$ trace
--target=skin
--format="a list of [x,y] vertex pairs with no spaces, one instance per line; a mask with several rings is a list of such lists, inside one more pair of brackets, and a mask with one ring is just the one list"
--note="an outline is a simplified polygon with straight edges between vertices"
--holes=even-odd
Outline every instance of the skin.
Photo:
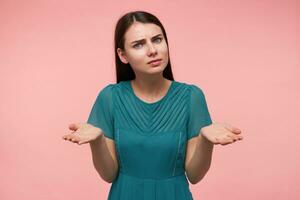
[[[151,103],[156,101],[162,98],[166,93],[171,83],[171,81],[163,77],[163,71],[167,66],[169,57],[167,44],[160,27],[154,24],[146,24],[135,22],[127,31],[125,35],[124,51],[118,47],[117,52],[121,61],[126,64],[129,63],[134,71],[136,76],[136,78],[131,82],[134,89],[136,95],[147,102]],[[156,59],[163,59],[160,65],[154,67],[147,62]],[[143,42],[135,43],[131,42],[141,39],[145,39]],[[159,36],[153,37],[159,34]]]
[[221,123],[215,122],[210,125],[201,128],[200,132],[198,136],[193,138],[188,141],[186,154],[185,167],[187,176],[189,180],[192,184],[196,184],[202,180],[208,171],[211,165],[212,155],[214,145],[220,144],[224,146],[235,142],[244,138],[241,134],[241,130],[226,123]]
[[[154,24],[134,22],[125,34],[125,38],[124,49],[117,48],[117,53],[120,59],[124,63],[129,63],[134,71],[136,76],[131,82],[133,88],[136,96],[146,102],[151,103],[155,102],[163,98],[171,84],[171,81],[163,77],[163,71],[168,64],[169,54],[167,44],[160,27]],[[218,144],[227,145],[243,139],[240,129],[225,123],[218,123],[216,122],[208,126],[204,127],[200,130],[199,136],[193,138],[188,141],[186,153],[185,168],[189,181],[193,184],[198,183],[205,175],[210,168],[213,146]],[[69,129],[73,132],[62,137],[64,139],[79,144],[90,143],[95,167],[98,172],[103,179],[110,183],[114,180],[117,175],[118,169],[118,163],[114,141],[105,137],[102,130],[89,124],[83,123],[74,123],[69,125]],[[155,66],[148,64],[148,62],[155,59],[163,59],[159,65]],[[134,41],[144,39],[142,42],[132,43]],[[153,37],[159,34],[162,34],[157,37]]]

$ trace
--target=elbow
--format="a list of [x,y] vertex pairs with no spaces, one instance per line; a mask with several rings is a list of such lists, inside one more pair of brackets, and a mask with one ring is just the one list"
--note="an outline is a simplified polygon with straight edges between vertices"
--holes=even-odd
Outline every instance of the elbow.
[[118,170],[116,170],[113,176],[106,180],[106,182],[111,183],[113,183],[117,178],[118,174]]
[[109,183],[113,183],[115,179],[102,179],[106,182]]
[[203,178],[204,176],[200,177],[194,178],[188,178],[190,183],[194,185],[195,185],[200,182]]
[[[204,178],[207,173],[209,169],[203,171],[197,175],[189,175],[188,178],[189,182],[194,185],[198,183]],[[187,175],[189,174],[188,172]]]
[[104,176],[106,177],[102,176],[99,172],[99,174],[102,179],[103,180],[108,183],[110,183],[114,182],[117,177],[117,172],[114,172],[116,173],[112,173],[114,174],[110,176]]
[[195,185],[201,181],[203,177],[193,178],[195,177],[191,177],[189,178],[188,178],[190,183],[194,185]]
[[118,166],[115,166],[114,169],[110,170],[106,170],[107,173],[104,173],[103,170],[97,170],[98,173],[102,180],[103,180],[108,183],[110,183],[114,182],[118,175]]
[[193,185],[195,185],[199,182],[201,181],[191,181],[190,179],[190,183]]

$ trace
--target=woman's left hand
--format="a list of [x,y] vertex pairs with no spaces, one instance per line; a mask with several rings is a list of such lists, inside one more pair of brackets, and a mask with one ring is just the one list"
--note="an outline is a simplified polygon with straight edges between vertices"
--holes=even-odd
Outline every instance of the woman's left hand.
[[218,144],[225,145],[232,143],[238,140],[242,140],[243,138],[243,136],[241,134],[241,130],[228,124],[224,123],[214,123],[210,125],[202,128],[201,131],[202,136],[203,136],[212,143],[214,144]]

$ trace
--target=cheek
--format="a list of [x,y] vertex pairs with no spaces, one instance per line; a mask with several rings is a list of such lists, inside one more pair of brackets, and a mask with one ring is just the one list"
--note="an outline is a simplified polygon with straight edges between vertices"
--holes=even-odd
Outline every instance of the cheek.
[[146,53],[145,51],[141,49],[142,50],[134,51],[130,52],[130,56],[128,56],[129,61],[133,63],[138,63],[144,61]]
[[164,56],[164,57],[168,57],[168,46],[166,45],[162,45],[164,46],[161,46],[160,50],[160,54]]
[[159,49],[162,54],[168,54],[168,47],[166,42],[165,42],[159,46]]

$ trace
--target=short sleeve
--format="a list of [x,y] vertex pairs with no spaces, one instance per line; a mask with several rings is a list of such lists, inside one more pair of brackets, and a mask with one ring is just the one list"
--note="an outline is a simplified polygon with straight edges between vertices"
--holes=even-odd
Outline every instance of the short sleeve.
[[198,136],[202,127],[212,124],[212,122],[208,108],[205,96],[203,92],[198,86],[191,84],[190,87],[190,94],[189,109],[187,127],[187,138],[188,140],[196,136]]
[[88,118],[87,123],[99,128],[104,132],[104,136],[105,136],[111,139],[114,139],[114,125],[113,104],[113,84],[109,84],[104,88],[100,91],[92,108]]

